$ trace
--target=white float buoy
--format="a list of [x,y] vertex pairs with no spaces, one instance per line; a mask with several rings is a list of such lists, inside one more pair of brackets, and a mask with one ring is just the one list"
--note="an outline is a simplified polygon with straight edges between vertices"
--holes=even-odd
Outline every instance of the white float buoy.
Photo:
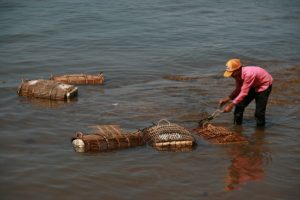
[[84,149],[85,145],[82,139],[76,139],[72,141],[73,146],[76,152],[84,152]]

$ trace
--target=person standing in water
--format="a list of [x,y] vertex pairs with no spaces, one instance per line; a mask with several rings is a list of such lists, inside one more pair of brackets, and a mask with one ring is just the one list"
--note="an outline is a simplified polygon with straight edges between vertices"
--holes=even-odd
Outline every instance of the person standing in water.
[[219,105],[222,106],[232,100],[223,110],[225,112],[230,112],[235,106],[234,115],[234,123],[238,125],[242,125],[244,110],[254,98],[256,105],[255,113],[256,125],[259,127],[263,127],[265,124],[265,115],[268,98],[271,92],[273,79],[271,75],[267,71],[260,67],[256,66],[242,66],[240,59],[230,59],[226,64],[226,70],[224,73],[224,77],[230,77],[234,78],[236,83],[236,87],[234,91],[227,97],[219,100]]

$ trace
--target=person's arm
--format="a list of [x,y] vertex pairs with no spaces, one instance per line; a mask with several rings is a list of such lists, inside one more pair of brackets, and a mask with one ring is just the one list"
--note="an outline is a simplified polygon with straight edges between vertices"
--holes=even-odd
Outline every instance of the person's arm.
[[230,99],[233,100],[238,96],[241,90],[241,89],[243,82],[243,81],[236,79],[235,80],[236,84],[236,88],[235,89],[229,96]]
[[234,91],[227,97],[220,100],[219,101],[219,106],[221,107],[227,103],[231,100],[233,100],[240,92],[242,85],[242,81],[240,80],[235,79],[236,85],[236,87]]
[[231,100],[230,97],[225,97],[227,98],[224,98],[220,100],[219,101],[219,106],[221,107]]
[[237,104],[240,102],[248,95],[249,91],[251,88],[255,80],[255,74],[253,73],[251,74],[250,74],[246,76],[245,77],[240,91],[237,97],[234,98],[233,103],[234,104],[236,105]]
[[241,87],[239,94],[234,99],[231,103],[224,108],[224,112],[230,112],[234,106],[240,102],[248,95],[249,91],[253,84],[255,80],[255,75],[253,74],[252,74],[245,76],[245,77]]

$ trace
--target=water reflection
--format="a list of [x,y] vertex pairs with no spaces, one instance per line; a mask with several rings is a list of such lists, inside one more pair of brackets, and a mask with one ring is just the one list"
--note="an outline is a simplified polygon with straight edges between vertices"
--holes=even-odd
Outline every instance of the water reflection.
[[55,109],[58,109],[70,104],[77,102],[77,98],[75,98],[71,100],[70,99],[63,101],[56,100],[44,99],[38,98],[24,97],[20,97],[19,100],[22,103],[30,103],[35,106],[40,107]]
[[231,164],[228,168],[228,172],[225,181],[226,185],[224,190],[229,191],[238,189],[244,184],[251,181],[260,181],[264,179],[265,175],[264,168],[270,163],[272,159],[271,157],[271,153],[267,146],[265,142],[265,130],[257,130],[252,135],[250,139],[249,144],[244,144],[234,145],[226,147],[227,152],[231,158]]

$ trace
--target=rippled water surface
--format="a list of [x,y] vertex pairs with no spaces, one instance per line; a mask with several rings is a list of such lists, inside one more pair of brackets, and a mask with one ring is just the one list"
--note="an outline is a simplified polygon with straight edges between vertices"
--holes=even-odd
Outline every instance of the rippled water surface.
[[[1,0],[0,5],[0,145],[0,199],[9,199],[167,199],[298,199],[300,182],[299,136],[300,66],[300,3],[296,0],[224,1],[193,0],[189,1],[159,0],[146,1],[136,0],[89,0],[85,1],[69,0],[38,1]],[[245,112],[245,122],[241,128],[232,125],[232,114],[223,114],[214,120],[213,124],[226,126],[245,136],[250,142],[246,145],[214,145],[198,137],[196,149],[189,152],[160,152],[148,146],[104,153],[75,153],[69,139],[78,131],[89,132],[89,126],[100,124],[117,124],[127,131],[142,129],[164,118],[191,129],[197,128],[197,121],[203,112],[211,113],[216,109],[218,100],[229,94],[234,86],[234,80],[222,78],[225,61],[233,57],[240,57],[245,64],[262,66],[274,76],[273,89],[267,110],[267,124],[265,130],[256,130],[253,114],[256,106],[252,102]],[[48,78],[53,74],[82,73],[93,73],[104,72],[106,83],[102,86],[79,86],[79,97],[72,102],[60,102],[19,97],[16,93],[22,79]],[[176,82],[172,76],[186,77]]]

